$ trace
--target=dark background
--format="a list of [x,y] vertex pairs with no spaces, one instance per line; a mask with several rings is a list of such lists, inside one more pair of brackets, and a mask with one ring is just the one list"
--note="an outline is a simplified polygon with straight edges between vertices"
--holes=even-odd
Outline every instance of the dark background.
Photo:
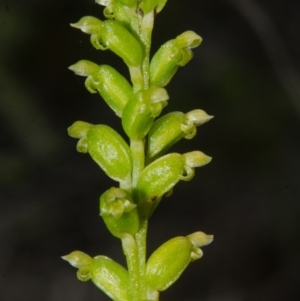
[[[166,41],[189,29],[198,32],[204,39],[203,45],[194,50],[194,59],[186,66],[180,69],[168,87],[170,102],[165,112],[176,110],[185,112],[200,107],[216,118],[199,128],[197,136],[192,141],[183,140],[172,150],[183,152],[199,149],[212,156],[213,160],[210,164],[196,171],[196,177],[190,182],[181,182],[175,187],[173,196],[163,201],[150,222],[149,239],[149,253],[170,238],[201,230],[215,235],[215,241],[204,249],[204,257],[189,266],[177,283],[161,295],[161,300],[210,301],[275,301],[300,300],[299,284],[300,192],[300,82],[299,78],[300,52],[300,0],[169,0],[163,12],[157,16],[153,40],[153,52]],[[107,178],[88,156],[77,153],[75,149],[76,140],[67,137],[66,128],[77,120],[108,124],[121,131],[120,122],[97,95],[89,94],[83,86],[84,79],[74,76],[66,67],[82,59],[88,59],[100,64],[107,62],[128,76],[128,72],[120,59],[108,52],[98,52],[90,45],[88,36],[69,26],[84,15],[92,15],[102,18],[102,8],[91,0],[0,0],[0,234],[0,299],[4,301],[78,301],[109,300],[91,284],[77,281],[74,269],[59,257],[77,249],[84,251],[92,256],[104,254],[124,263],[119,241],[109,235],[98,213],[98,196],[115,183]]]

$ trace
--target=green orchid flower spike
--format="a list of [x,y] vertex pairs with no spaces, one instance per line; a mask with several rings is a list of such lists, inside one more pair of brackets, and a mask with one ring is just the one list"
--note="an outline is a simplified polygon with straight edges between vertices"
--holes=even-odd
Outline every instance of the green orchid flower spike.
[[91,280],[99,289],[114,301],[158,301],[160,293],[175,283],[190,264],[203,256],[202,247],[212,242],[214,236],[198,231],[186,236],[180,236],[170,239],[159,247],[147,259],[146,244],[148,221],[164,197],[169,196],[179,182],[192,180],[195,175],[195,169],[208,164],[212,158],[199,150],[191,151],[183,154],[175,152],[168,153],[169,149],[184,138],[191,139],[197,134],[197,127],[214,118],[203,110],[197,109],[184,113],[177,111],[161,115],[170,100],[166,87],[180,67],[185,66],[193,57],[192,49],[200,45],[203,39],[193,31],[186,31],[175,38],[165,43],[150,57],[152,31],[155,17],[160,13],[168,0],[95,0],[104,7],[103,13],[106,20],[102,20],[92,16],[86,16],[70,26],[90,35],[91,44],[98,50],[108,49],[121,58],[128,68],[130,79],[118,72],[114,67],[85,60],[80,60],[68,68],[76,74],[86,78],[85,86],[90,93],[98,94],[110,108],[120,119],[124,132],[119,133],[110,126],[103,124],[93,124],[83,121],[76,121],[68,129],[68,134],[78,140],[76,148],[79,153],[88,154],[106,175],[116,182],[116,186],[108,189],[101,194],[99,201],[99,214],[110,233],[120,241],[126,260],[126,268],[105,255],[90,256],[80,251],[74,251],[62,258],[77,269],[77,278],[84,282]]

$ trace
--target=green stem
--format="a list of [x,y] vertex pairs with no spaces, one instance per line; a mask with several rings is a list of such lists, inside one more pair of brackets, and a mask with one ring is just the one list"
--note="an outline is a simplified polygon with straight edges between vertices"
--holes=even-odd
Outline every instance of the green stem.
[[[139,28],[140,30],[139,35],[140,39],[144,46],[144,59],[140,70],[142,70],[142,79],[143,83],[141,83],[141,76],[133,77],[137,78],[137,82],[133,81],[133,86],[134,92],[139,91],[142,85],[144,90],[148,89],[150,84],[149,71],[150,52],[151,44],[151,37],[154,24],[154,13],[153,11],[144,16],[139,16]],[[144,168],[145,162],[145,145],[144,140],[131,140],[131,150],[133,163],[132,182],[133,191],[134,190],[138,178],[141,172]],[[130,73],[135,74],[138,70],[130,68]]]
[[133,84],[133,92],[136,92],[142,90],[144,87],[144,80],[142,72],[140,67],[132,66],[128,66],[129,68],[130,77]]
[[[122,239],[122,243],[127,262],[129,274],[131,281],[131,295],[133,301],[142,301],[147,299],[147,288],[145,282],[146,256],[146,242],[148,223],[148,221],[141,212],[140,221],[140,228],[135,237],[135,241],[132,237],[127,236]],[[144,89],[148,89],[150,84],[149,71],[151,41],[151,37],[154,23],[154,11],[144,16],[139,16],[139,37],[144,46],[144,59],[142,64],[139,68],[135,67],[129,67],[134,92]],[[132,190],[135,201],[138,202],[135,190],[138,179],[145,166],[145,139],[139,140],[131,140],[130,145],[133,165],[132,172]]]
[[145,300],[147,300],[147,294],[145,280],[146,260],[146,243],[148,224],[148,220],[144,219],[145,220],[141,220],[141,224],[139,232],[135,235],[137,247],[138,255],[139,276],[140,284],[139,282],[140,288],[139,286],[140,296],[140,301]]
[[133,192],[134,192],[136,185],[138,179],[140,174],[144,168],[145,158],[145,149],[144,140],[132,140],[131,139],[130,144],[132,159],[133,166],[132,171],[132,184]]
[[130,279],[130,293],[132,301],[140,301],[140,282],[138,252],[137,244],[132,236],[126,233],[122,239],[122,245],[124,253],[126,257],[127,264],[129,277]]
[[150,82],[149,73],[150,51],[151,47],[151,40],[152,32],[154,24],[154,13],[153,11],[142,17],[140,23],[140,37],[143,44],[144,44],[145,50],[144,58],[142,68],[143,72],[144,84],[144,89],[148,89],[149,87]]

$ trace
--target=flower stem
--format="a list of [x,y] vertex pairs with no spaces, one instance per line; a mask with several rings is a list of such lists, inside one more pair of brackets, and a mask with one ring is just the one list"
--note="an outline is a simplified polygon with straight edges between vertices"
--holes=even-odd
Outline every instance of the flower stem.
[[139,274],[140,284],[139,282],[140,288],[139,286],[140,296],[140,300],[147,300],[147,296],[145,280],[144,281],[145,276],[145,272],[146,254],[146,241],[148,225],[148,221],[149,220],[145,219],[141,221],[140,231],[139,229],[138,233],[134,236],[136,236],[136,240],[138,255]]
[[145,149],[144,140],[132,140],[131,138],[130,144],[132,159],[133,166],[132,171],[132,189],[134,193],[134,191],[136,186],[137,180],[138,179],[140,174],[144,168],[145,158]]
[[127,234],[121,239],[122,241],[122,245],[124,253],[126,257],[127,264],[129,277],[130,279],[130,290],[131,300],[134,301],[140,301],[140,285],[139,264],[139,258],[137,245],[134,239],[131,235]]
[[[122,241],[123,248],[127,261],[129,276],[131,280],[131,295],[133,301],[140,301],[147,300],[147,293],[145,281],[146,253],[146,242],[148,223],[148,217],[143,216],[142,211],[140,214],[140,226],[139,231],[135,234],[135,239],[127,237],[125,237]],[[151,44],[151,38],[154,22],[154,13],[153,11],[144,16],[140,15],[139,18],[139,37],[144,47],[144,57],[143,62],[139,70],[136,68],[131,68],[130,71],[134,92],[148,89],[150,84],[149,71],[150,52]],[[133,166],[132,173],[132,192],[134,198],[137,204],[139,201],[135,190],[138,179],[145,166],[145,139],[136,140],[130,139],[130,146]],[[138,72],[141,69],[142,75]]]
[[154,24],[154,10],[146,15],[142,18],[141,17],[140,28],[140,36],[141,40],[144,45],[145,49],[144,51],[145,51],[142,69],[143,71],[144,85],[144,89],[148,89],[149,87],[150,82],[149,75],[149,64],[150,58],[151,40],[152,32]]

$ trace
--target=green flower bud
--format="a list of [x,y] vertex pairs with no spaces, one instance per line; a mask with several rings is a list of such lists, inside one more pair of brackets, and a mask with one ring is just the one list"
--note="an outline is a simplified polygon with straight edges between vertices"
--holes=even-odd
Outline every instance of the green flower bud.
[[100,196],[100,213],[107,227],[111,233],[115,236],[119,238],[123,238],[125,233],[129,234],[133,236],[137,232],[139,228],[139,218],[136,206],[133,201],[130,195],[125,191],[123,189],[112,187]]
[[92,158],[103,170],[108,176],[114,180],[118,181],[125,187],[129,187],[131,180],[131,171],[132,165],[130,151],[129,147],[122,137],[114,130],[108,126],[104,125],[94,125],[88,130],[87,135],[88,147],[88,151]]
[[113,260],[105,256],[97,256],[92,259],[90,269],[91,279],[96,286],[100,289],[114,301],[131,301],[128,291],[130,286],[130,282],[127,270],[122,266]]
[[[186,268],[190,262],[201,257],[203,252],[198,247],[209,244],[213,239],[213,235],[207,235],[202,232],[197,232],[185,237],[177,237],[168,241],[159,247],[150,257],[146,266],[146,282],[153,290],[164,291],[175,282]],[[200,257],[196,258],[195,255],[201,253]]]
[[92,260],[90,256],[83,252],[79,251],[74,251],[69,254],[65,256],[62,256],[62,259],[67,261],[74,267],[78,268],[77,274],[77,278],[81,281],[86,281],[90,279],[91,278],[90,271],[90,267]]
[[166,86],[169,82],[176,72],[179,66],[177,62],[182,58],[182,54],[179,48],[175,45],[174,40],[171,40],[162,45],[158,51],[154,55],[151,61],[150,66],[150,86]]
[[158,51],[154,55],[151,61],[150,66],[150,82],[151,86],[163,86],[167,85],[176,72],[179,67],[185,65],[192,59],[193,55],[192,51],[189,49],[196,47],[200,45],[202,41],[201,37],[192,31],[188,31],[183,33],[174,39],[169,41],[162,45]]
[[77,145],[77,150],[84,153],[89,152],[92,158],[103,170],[109,177],[117,181],[126,188],[130,188],[131,178],[131,171],[132,165],[130,151],[129,147],[122,137],[118,133],[108,126],[104,125],[93,125],[80,121],[78,121],[68,128],[70,136],[80,139]]
[[114,2],[114,4],[111,9],[111,13],[116,21],[120,22],[125,28],[131,32],[138,34],[140,29],[139,26],[139,18],[136,9],[136,5],[132,6],[127,6],[122,4],[121,2],[117,1],[118,2]]
[[143,0],[140,6],[143,11],[144,14],[146,14],[150,12],[155,9],[155,12],[158,13],[162,10],[165,5],[167,1],[168,0]]
[[126,1],[118,0],[114,0],[102,5],[106,6],[103,12],[103,13],[106,18],[111,20],[114,19],[124,25],[126,29],[132,32],[138,33],[139,31],[139,23],[138,16],[136,10],[136,4],[137,0],[130,0]]
[[91,93],[95,93],[98,91],[101,96],[109,106],[116,114],[117,116],[121,117],[123,110],[129,99],[133,98],[133,90],[131,86],[127,80],[122,75],[109,65],[101,65],[99,66],[89,61],[85,60],[81,60],[68,68],[73,71],[78,75],[87,77],[85,83],[86,87]]
[[[143,56],[143,51],[141,45],[137,39],[124,27],[116,21],[110,20],[104,21],[104,23],[101,41],[104,46],[108,48],[122,58],[128,66],[139,66],[142,64]],[[99,45],[97,42],[95,45]]]
[[210,162],[212,158],[199,151],[194,151],[183,155],[176,153],[172,153],[159,158],[146,167],[142,172],[137,182],[137,191],[139,196],[139,200],[143,202],[150,200],[154,201],[169,191],[176,185],[179,180],[183,180],[187,181],[192,179],[194,175],[194,168],[202,166]]
[[129,100],[133,98],[133,90],[131,86],[125,78],[118,72],[113,68],[107,65],[101,65],[99,69],[98,79],[100,83],[96,86],[100,94],[110,107],[114,110],[117,115],[121,117],[124,109]]
[[159,247],[150,257],[147,263],[146,268],[146,282],[152,289],[160,291],[164,291],[176,281],[189,264],[191,260],[191,253],[193,246],[189,240],[185,237],[177,237],[168,241]]
[[78,138],[79,140],[76,147],[78,152],[83,153],[87,153],[87,142],[86,135],[89,129],[92,125],[86,122],[81,121],[77,121],[74,123],[67,129],[68,131],[69,136],[73,137],[74,138]]
[[130,286],[130,282],[127,270],[119,264],[111,259],[105,256],[97,256],[93,258],[86,254],[80,251],[75,251],[61,258],[65,260],[78,269],[77,276],[80,281],[86,281],[90,279],[94,282],[93,283],[114,301],[130,301],[130,298],[128,292]]
[[148,135],[147,154],[148,159],[153,158],[162,154],[178,141],[183,138],[190,139],[195,136],[197,131],[196,127],[210,120],[214,116],[209,116],[202,110],[194,110],[185,114],[178,112],[172,112],[165,115],[160,118],[154,122],[150,130]]
[[147,90],[141,91],[136,93],[136,96],[129,101],[128,102],[124,109],[122,117],[122,123],[124,130],[129,137],[134,140],[141,139],[146,136],[155,118],[160,115],[163,108],[167,105],[167,101],[169,97],[165,89],[156,87],[154,87]]
[[140,43],[123,25],[118,22],[114,20],[109,20],[103,21],[93,17],[87,16],[82,18],[79,22],[70,25],[81,30],[86,33],[91,34],[91,42],[93,46],[97,49],[105,50],[109,49],[122,58],[128,66],[140,66],[142,62],[143,58],[143,51]]

